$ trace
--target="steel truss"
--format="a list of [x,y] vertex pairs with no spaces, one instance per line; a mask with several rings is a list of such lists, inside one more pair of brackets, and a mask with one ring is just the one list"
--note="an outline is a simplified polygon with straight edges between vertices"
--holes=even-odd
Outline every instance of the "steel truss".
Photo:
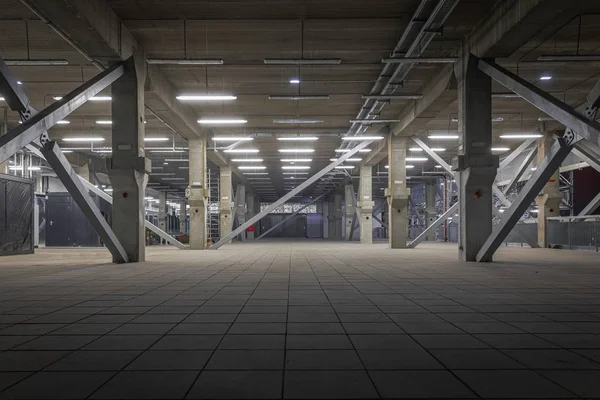
[[[539,109],[566,126],[565,132],[560,136],[519,193],[516,199],[502,216],[499,224],[494,229],[477,254],[476,261],[485,262],[491,261],[493,255],[550,178],[575,147],[587,149],[600,143],[600,125],[595,120],[600,102],[600,80],[588,96],[586,104],[576,109],[562,102],[511,72],[490,61],[479,60],[478,65],[480,70]],[[591,155],[590,160],[597,164],[598,157]]]

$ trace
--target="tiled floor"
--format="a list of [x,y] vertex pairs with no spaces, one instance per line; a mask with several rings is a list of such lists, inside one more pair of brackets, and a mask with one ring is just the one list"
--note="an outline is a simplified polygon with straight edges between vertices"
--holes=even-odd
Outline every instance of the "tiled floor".
[[148,262],[128,265],[110,265],[107,252],[86,249],[40,250],[36,255],[0,258],[0,399],[41,399],[320,398],[371,398],[600,399],[600,258],[599,254],[540,249],[503,248],[493,264],[459,263],[455,246],[427,243],[414,250],[389,250],[382,243],[369,246],[343,242],[301,241],[275,241],[226,246],[218,251],[192,252],[161,248],[148,249]]

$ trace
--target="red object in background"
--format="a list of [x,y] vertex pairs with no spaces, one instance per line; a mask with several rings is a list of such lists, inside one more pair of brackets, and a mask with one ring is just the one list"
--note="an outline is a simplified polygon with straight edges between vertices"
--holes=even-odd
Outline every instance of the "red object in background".
[[254,225],[252,225],[250,226],[245,230],[248,232],[254,232]]

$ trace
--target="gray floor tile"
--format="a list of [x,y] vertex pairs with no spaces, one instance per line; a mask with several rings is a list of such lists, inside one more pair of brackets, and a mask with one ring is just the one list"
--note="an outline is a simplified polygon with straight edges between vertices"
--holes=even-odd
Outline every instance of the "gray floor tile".
[[383,334],[379,335],[375,334],[365,335],[351,335],[349,336],[353,344],[356,349],[370,349],[374,350],[379,349],[420,349],[421,347],[411,336],[407,335]]
[[369,374],[373,380],[382,398],[399,399],[403,398],[408,399],[461,399],[478,398],[474,393],[459,380],[447,371],[370,371]]
[[358,350],[358,354],[367,370],[415,370],[426,369],[428,370],[443,369],[443,366],[425,350],[413,349],[409,349],[393,350],[388,349],[384,350]]
[[446,367],[451,370],[462,369],[485,370],[486,369],[525,369],[526,367],[496,349],[432,349],[431,354]]
[[517,350],[505,350],[504,353],[532,369],[560,369],[564,370],[573,369],[600,369],[600,364],[596,363],[567,350],[559,349],[537,349],[533,350],[523,349]]
[[600,371],[541,371],[542,375],[565,388],[571,392],[583,398],[600,398]]
[[203,371],[186,398],[191,399],[277,399],[281,398],[283,379],[283,371]]
[[182,370],[202,370],[212,353],[212,351],[190,350],[153,350],[145,351],[130,364],[125,368],[128,370],[165,370],[169,371]]
[[275,323],[259,322],[249,323],[235,322],[231,327],[228,333],[233,334],[286,334],[286,325],[284,322],[280,323]]
[[290,334],[344,334],[346,333],[344,329],[340,323],[287,323],[287,333]]
[[141,351],[125,351],[121,350],[109,351],[105,350],[95,351],[85,351],[81,350],[72,353],[47,367],[46,370],[53,371],[119,371],[141,354]]
[[113,375],[109,372],[69,372],[43,371],[35,374],[29,377],[8,389],[0,395],[4,399],[82,399],[87,397],[108,380]]
[[159,335],[107,335],[102,337],[101,337],[84,347],[83,350],[146,350],[162,337]]
[[213,350],[217,347],[223,336],[224,335],[166,335],[159,339],[151,348],[151,350]]
[[340,370],[363,369],[364,368],[355,350],[287,350],[285,364],[287,370]]
[[219,345],[219,349],[240,350],[283,350],[285,346],[285,335],[250,335],[244,334],[240,335],[234,334],[227,334]]
[[122,371],[115,376],[90,397],[93,399],[182,399],[192,385],[199,372],[191,371]]
[[429,335],[420,335],[411,335],[413,339],[417,341],[422,346],[428,349],[464,349],[489,348],[490,346],[477,338],[473,336],[465,334],[451,334]]
[[7,351],[0,354],[0,371],[36,371],[40,370],[63,357],[69,353],[68,351]]
[[214,335],[225,334],[230,328],[231,324],[227,323],[181,323],[173,328],[167,333],[170,335],[200,335],[198,334]]
[[286,371],[284,379],[284,398],[289,399],[313,399],[341,398],[370,399],[379,397],[375,388],[365,371]]
[[571,398],[573,395],[559,386],[532,371],[521,370],[523,371],[455,371],[456,375],[479,395],[485,398],[516,398],[514,399],[537,398],[547,399],[556,398]]
[[1,391],[11,386],[29,376],[31,374],[28,372],[0,372],[0,391]]
[[284,354],[283,350],[223,350],[217,349],[206,366],[206,370],[282,370],[284,363]]
[[349,339],[346,335],[288,335],[286,341],[286,348],[291,350],[298,349],[353,349],[353,346]]
[[91,336],[87,335],[71,336],[46,335],[23,344],[15,348],[15,350],[77,350],[97,339],[100,336]]

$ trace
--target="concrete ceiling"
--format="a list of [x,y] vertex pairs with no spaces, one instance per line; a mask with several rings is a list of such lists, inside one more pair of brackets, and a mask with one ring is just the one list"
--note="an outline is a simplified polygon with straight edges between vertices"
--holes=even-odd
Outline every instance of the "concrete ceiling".
[[[235,158],[262,158],[278,196],[284,194],[288,187],[281,172],[281,158],[294,158],[295,154],[282,154],[277,151],[283,147],[314,148],[315,153],[297,156],[312,159],[310,175],[327,165],[341,143],[340,136],[347,131],[363,104],[362,95],[369,93],[384,66],[380,60],[389,56],[411,19],[420,1],[416,0],[279,0],[217,1],[107,0],[104,4],[109,6],[151,58],[213,58],[225,60],[223,65],[205,66],[168,65],[158,67],[177,94],[230,94],[238,96],[234,102],[187,103],[196,118],[236,117],[248,120],[244,126],[214,127],[203,131],[209,138],[215,135],[255,136],[255,140],[239,147],[260,149],[258,154],[235,154]],[[502,65],[574,106],[580,105],[600,74],[600,63],[544,63],[535,61],[540,54],[599,54],[600,15],[594,15],[597,5],[578,5],[579,9],[551,19],[552,23],[527,28],[521,44],[498,60]],[[0,0],[0,55],[5,59],[67,59],[67,66],[11,67],[12,72],[21,80],[35,107],[41,109],[98,73],[96,68],[18,0]],[[456,56],[466,37],[481,28],[482,22],[493,18],[502,4],[495,0],[461,0],[444,25],[443,32],[435,37],[425,52],[424,56]],[[68,144],[62,139],[72,136],[101,136],[106,140],[96,147],[110,148],[110,126],[96,124],[97,120],[111,120],[111,102],[89,102],[68,117],[70,124],[53,127],[50,135],[63,146],[90,155],[105,157],[111,153],[94,153],[88,144]],[[496,146],[515,148],[520,142],[502,140],[497,136],[506,132],[533,132],[538,130],[542,113],[519,98],[493,99],[494,116],[503,119],[493,123]],[[171,130],[151,114],[147,112],[146,137],[165,137],[165,142],[147,143],[148,153],[156,173],[174,173],[176,177],[187,178],[186,163],[170,162],[165,166],[165,158],[188,158],[186,153],[154,153],[150,147],[187,148],[186,139]],[[401,134],[425,137],[431,132],[453,132],[458,130],[456,97],[451,96],[429,108]],[[420,64],[411,71],[395,94],[421,94],[444,69],[444,65]],[[264,58],[340,58],[340,65],[312,66],[287,66],[265,65]],[[414,101],[393,101],[384,108],[378,118],[397,119]],[[431,146],[447,148],[441,154],[447,162],[458,152],[458,142],[427,141]],[[330,95],[329,100],[269,100],[268,95]],[[296,134],[320,136],[317,142],[279,142],[276,137]],[[284,118],[317,119],[322,123],[295,125],[274,124],[272,120]],[[417,163],[408,173],[414,177],[434,170],[435,162]],[[379,170],[386,164],[385,146],[372,146],[381,151]],[[146,103],[160,112],[162,104],[149,95]],[[9,112],[9,125],[16,126],[18,115]],[[209,140],[209,148],[227,145]],[[150,182],[159,183],[162,176],[152,176]],[[542,75],[553,76],[550,81],[539,81]],[[507,92],[502,87],[495,85],[494,92]],[[300,79],[301,84],[290,84],[292,78]],[[561,127],[550,122],[550,129]],[[368,130],[374,133],[380,126]]]

